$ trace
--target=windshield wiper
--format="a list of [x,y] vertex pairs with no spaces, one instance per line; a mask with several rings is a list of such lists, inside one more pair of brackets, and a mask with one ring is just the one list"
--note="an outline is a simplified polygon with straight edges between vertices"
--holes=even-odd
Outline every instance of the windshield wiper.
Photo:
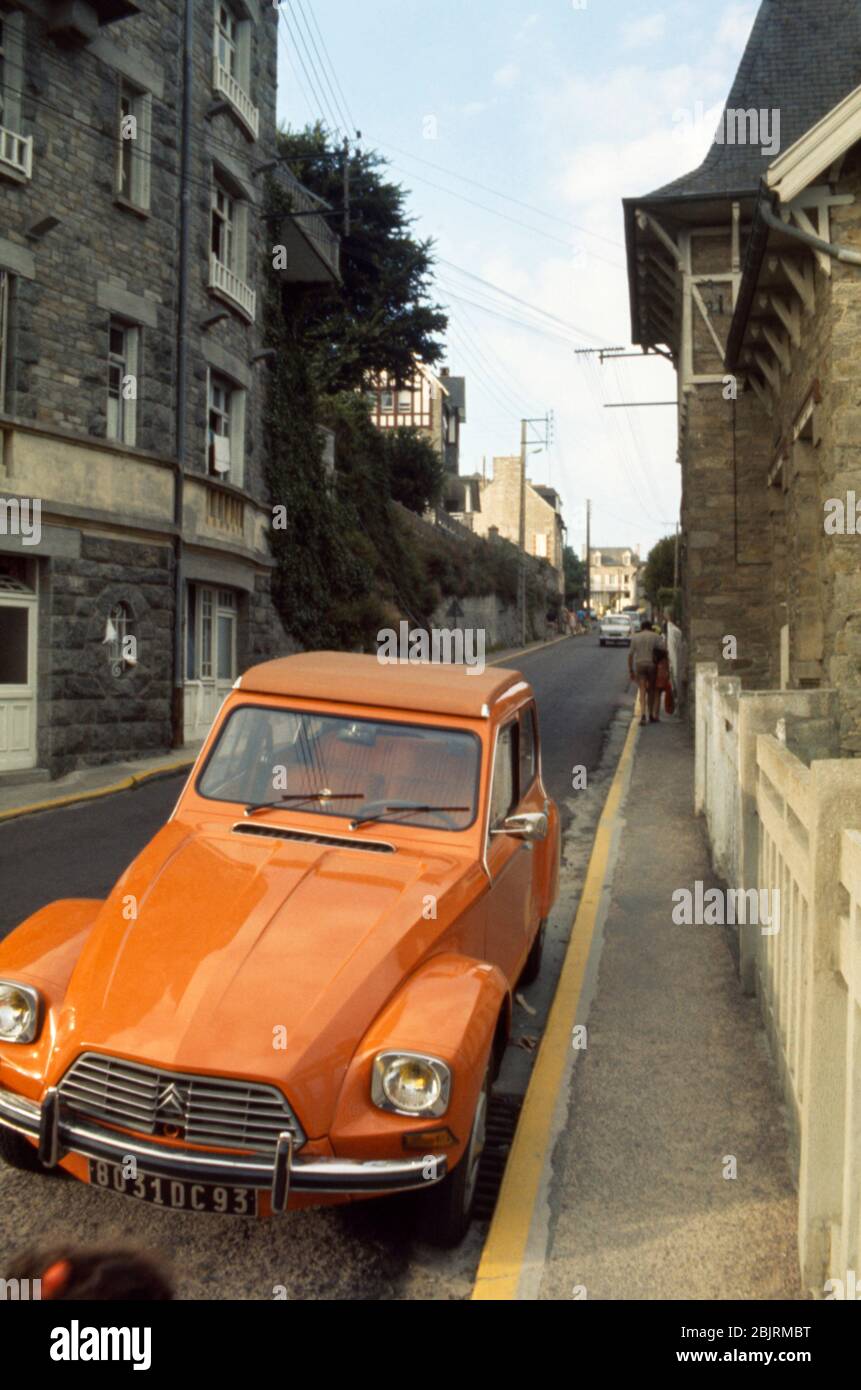
[[440,812],[449,813],[470,811],[470,806],[446,806],[432,805],[406,801],[393,801],[383,806],[380,810],[376,811],[369,809],[353,818],[350,824],[350,829],[356,829],[359,825],[374,822],[392,821],[397,817],[412,813],[425,813]]
[[310,802],[326,802],[334,800],[347,800],[364,799],[364,793],[334,793],[327,790],[314,794],[286,794],[273,801],[251,803],[245,806],[245,815],[250,816],[261,810],[275,808],[285,804],[289,804],[297,807]]

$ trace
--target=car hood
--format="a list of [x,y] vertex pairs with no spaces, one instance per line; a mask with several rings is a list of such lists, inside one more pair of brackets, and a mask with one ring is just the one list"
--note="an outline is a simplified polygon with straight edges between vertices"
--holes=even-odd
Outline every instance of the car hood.
[[[174,822],[165,827],[120,880],[103,906],[70,980],[57,1031],[54,1081],[80,1051],[91,1048],[170,1068],[239,1074],[283,1083],[309,1136],[326,1133],[345,1071],[358,1043],[383,1004],[426,954],[433,953],[451,915],[453,888],[462,907],[471,868],[475,894],[481,886],[471,855],[464,851],[423,854],[418,849],[381,853],[237,834],[226,826],[195,833]],[[422,909],[427,893],[437,900],[437,917],[426,921]]]

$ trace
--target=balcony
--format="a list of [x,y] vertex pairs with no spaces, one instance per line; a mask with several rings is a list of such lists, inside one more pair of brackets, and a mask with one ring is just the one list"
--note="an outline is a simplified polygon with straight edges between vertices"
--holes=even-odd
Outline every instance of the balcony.
[[237,308],[251,322],[255,320],[256,304],[256,292],[244,281],[214,256],[210,254],[210,267],[209,286],[210,290],[229,302],[231,306]]
[[225,99],[247,134],[254,140],[258,138],[259,120],[259,112],[240,85],[215,56],[213,60],[213,91]]
[[32,176],[33,137],[24,137],[0,125],[0,173],[10,170],[23,179],[30,180]]
[[331,211],[328,204],[305,188],[288,168],[281,165],[274,174],[275,180],[290,197],[293,216],[285,217],[276,229],[275,240],[286,247],[287,264],[282,273],[288,282],[329,284],[340,282],[340,237],[332,228],[323,213]]

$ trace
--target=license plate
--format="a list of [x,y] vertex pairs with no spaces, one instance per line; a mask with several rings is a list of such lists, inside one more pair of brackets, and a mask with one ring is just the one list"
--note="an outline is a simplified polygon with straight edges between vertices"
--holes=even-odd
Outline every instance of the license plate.
[[213,1185],[175,1179],[169,1179],[141,1173],[135,1178],[125,1176],[121,1166],[104,1161],[89,1159],[89,1181],[93,1185],[176,1211],[209,1212],[228,1215],[257,1216],[257,1190],[229,1185]]

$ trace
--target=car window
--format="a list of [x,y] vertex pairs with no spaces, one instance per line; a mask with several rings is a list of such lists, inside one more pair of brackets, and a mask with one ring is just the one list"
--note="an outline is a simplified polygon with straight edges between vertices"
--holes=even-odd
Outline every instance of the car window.
[[520,790],[521,797],[529,788],[534,780],[537,770],[537,734],[534,708],[530,706],[521,713],[520,726]]
[[[476,815],[481,744],[474,734],[463,730],[346,717],[260,705],[240,705],[229,714],[197,783],[198,793],[209,800],[276,804],[286,796],[297,799],[291,807],[298,814],[321,814],[343,817],[397,801],[465,809],[446,813],[415,813],[408,818],[409,826],[462,831],[471,825]],[[324,790],[331,794],[331,801],[316,799]]]
[[498,828],[516,806],[518,797],[516,722],[511,722],[498,733],[490,807],[490,828]]

